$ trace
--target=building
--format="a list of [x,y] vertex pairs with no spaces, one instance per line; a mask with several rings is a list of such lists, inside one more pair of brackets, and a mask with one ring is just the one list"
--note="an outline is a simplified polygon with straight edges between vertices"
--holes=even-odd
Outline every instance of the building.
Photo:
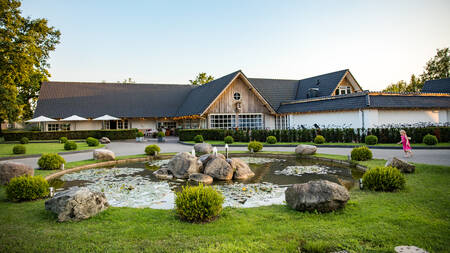
[[[437,124],[447,124],[450,119],[450,88],[449,78],[427,82],[424,87],[425,92],[420,93],[400,94],[364,91],[348,69],[299,80],[292,80],[249,78],[240,70],[200,86],[172,84],[140,84],[61,82],[43,82],[34,117],[44,116],[59,120],[76,114],[89,120],[74,122],[57,121],[45,123],[44,131],[107,129],[126,129],[135,128],[147,131],[161,128],[172,129],[178,128],[191,129],[199,128],[244,129],[283,129],[304,127],[309,128],[316,126],[329,127],[337,127],[368,128],[389,123],[403,123],[410,124],[422,122]],[[93,119],[105,115],[115,116],[118,120],[97,121]]]

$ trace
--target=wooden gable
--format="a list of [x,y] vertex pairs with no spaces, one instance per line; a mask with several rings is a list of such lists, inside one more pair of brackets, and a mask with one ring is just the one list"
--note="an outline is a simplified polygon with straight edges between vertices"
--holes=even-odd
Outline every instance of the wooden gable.
[[362,92],[362,88],[360,86],[356,81],[352,75],[349,71],[347,71],[342,79],[338,84],[334,91],[333,90],[332,95],[336,95],[336,90],[337,90],[342,87],[343,88],[350,87],[351,89],[351,93],[360,92]]

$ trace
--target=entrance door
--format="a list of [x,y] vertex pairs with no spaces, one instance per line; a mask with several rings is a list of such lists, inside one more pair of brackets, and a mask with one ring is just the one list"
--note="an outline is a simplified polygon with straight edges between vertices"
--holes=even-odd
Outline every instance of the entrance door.
[[113,120],[115,121],[111,120],[113,121],[110,121],[110,129],[117,129],[117,121]]

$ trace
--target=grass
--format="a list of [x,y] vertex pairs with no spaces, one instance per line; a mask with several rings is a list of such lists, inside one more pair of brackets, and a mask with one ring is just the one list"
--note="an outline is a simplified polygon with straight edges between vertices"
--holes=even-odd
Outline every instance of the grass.
[[393,252],[394,247],[400,245],[415,245],[431,252],[449,252],[448,243],[450,239],[450,185],[450,167],[417,164],[416,174],[407,175],[407,186],[405,190],[394,193],[383,193],[363,191],[356,189],[351,190],[351,199],[344,210],[325,214],[295,212],[284,205],[244,209],[225,208],[219,219],[209,224],[191,224],[177,220],[174,210],[155,210],[147,208],[112,208],[90,219],[80,222],[58,223],[54,214],[44,210],[44,200],[20,203],[11,203],[6,201],[4,187],[0,187],[0,252],[51,252],[55,251],[74,252],[108,251],[115,252],[145,251],[150,252],[299,252],[299,248],[308,249],[345,249],[350,252]]
[[[18,154],[20,155],[13,154],[12,149],[18,143],[10,143],[6,144],[0,144],[0,157],[11,157],[16,156],[29,155],[47,153],[52,153],[69,152],[66,150],[64,150],[64,144],[60,143],[32,143],[24,144],[26,148],[26,154]],[[70,150],[73,151],[86,150],[100,148],[105,146],[101,143],[99,146],[93,147],[88,146],[86,142],[78,142],[76,150]]]
[[[304,144],[320,146],[323,145],[332,145],[345,146],[366,145],[363,143],[332,143],[316,144],[312,142],[278,142],[275,144],[270,144],[263,142],[264,146],[281,145],[295,145]],[[449,142],[445,142],[443,143],[439,143],[436,145],[431,146],[423,143],[411,144],[413,148],[414,147],[450,147],[450,143]],[[389,143],[380,143],[382,144],[370,145],[373,146],[379,146],[398,147],[402,147],[402,145],[401,144]],[[204,141],[213,145],[225,145],[224,141],[214,141],[206,140],[208,141]],[[248,145],[248,142],[236,142],[227,145],[233,146],[234,145]],[[193,144],[196,142],[192,141],[186,141],[184,142]]]

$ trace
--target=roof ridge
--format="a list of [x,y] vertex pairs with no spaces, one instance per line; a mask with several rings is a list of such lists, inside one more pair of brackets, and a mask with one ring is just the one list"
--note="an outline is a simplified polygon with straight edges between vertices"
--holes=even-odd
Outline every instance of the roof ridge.
[[46,81],[42,83],[45,84],[45,83],[50,84],[57,84],[55,83],[62,84],[69,84],[78,85],[82,84],[93,85],[103,84],[112,85],[110,84],[119,85],[158,85],[165,86],[169,85],[174,86],[190,86],[190,84],[185,84],[165,83],[123,83],[115,82],[117,83],[111,82],[81,82],[61,81]]
[[287,104],[293,104],[309,102],[320,101],[334,99],[344,98],[353,97],[364,96],[368,94],[367,90],[362,92],[351,93],[349,94],[324,96],[311,98],[296,100],[291,101],[287,102],[283,102],[281,103],[282,105]]
[[312,76],[298,80],[300,81],[308,79],[320,77],[326,75],[333,74],[344,71],[347,72],[345,71],[349,71],[349,69],[344,69],[336,71],[335,71],[323,74]]

